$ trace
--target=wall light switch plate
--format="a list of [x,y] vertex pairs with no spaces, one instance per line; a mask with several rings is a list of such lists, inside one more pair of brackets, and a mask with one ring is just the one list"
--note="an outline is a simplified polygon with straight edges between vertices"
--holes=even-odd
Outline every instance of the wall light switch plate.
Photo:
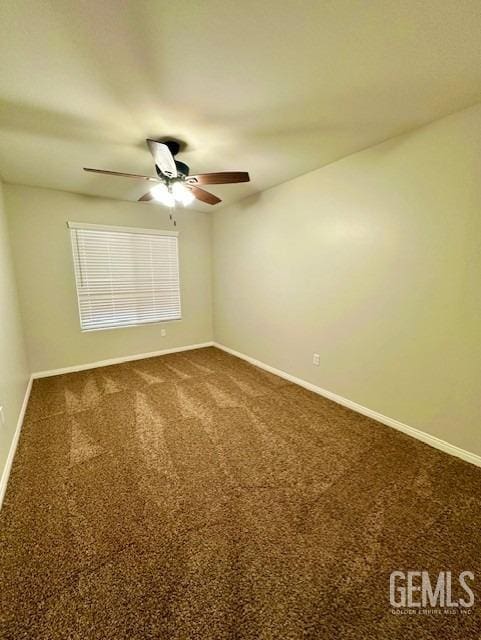
[[3,406],[0,406],[0,425],[3,426],[5,425],[5,417],[4,410]]
[[167,332],[166,333],[166,329],[164,328],[162,328],[161,331],[161,336],[165,337]]
[[320,365],[320,355],[314,352],[312,360],[313,364],[313,365],[318,366]]

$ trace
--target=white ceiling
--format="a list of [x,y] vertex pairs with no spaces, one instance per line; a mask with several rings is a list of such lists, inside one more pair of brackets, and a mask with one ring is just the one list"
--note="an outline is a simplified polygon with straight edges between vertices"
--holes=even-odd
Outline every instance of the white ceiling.
[[210,188],[228,203],[267,188],[339,158],[481,100],[481,3],[477,0],[241,0],[189,0],[172,2],[140,0],[5,0],[0,11],[0,174],[5,181],[135,201],[146,190],[144,183],[83,173],[83,166],[152,175],[152,163],[144,138],[173,135],[187,141],[189,149],[178,157],[190,165],[192,173],[227,170],[250,170],[252,183]]

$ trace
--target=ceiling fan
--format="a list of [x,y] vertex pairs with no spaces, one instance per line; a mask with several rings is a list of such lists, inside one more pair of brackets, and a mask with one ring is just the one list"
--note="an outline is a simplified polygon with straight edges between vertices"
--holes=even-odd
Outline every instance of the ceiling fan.
[[148,138],[146,141],[154,160],[157,177],[134,174],[84,167],[84,171],[143,180],[155,183],[149,191],[138,199],[143,202],[157,201],[173,209],[177,202],[187,206],[195,199],[211,205],[221,202],[220,198],[198,186],[200,185],[242,183],[250,181],[248,172],[222,172],[193,175],[189,175],[190,168],[184,163],[174,159],[180,149],[180,143],[174,140],[156,141]]

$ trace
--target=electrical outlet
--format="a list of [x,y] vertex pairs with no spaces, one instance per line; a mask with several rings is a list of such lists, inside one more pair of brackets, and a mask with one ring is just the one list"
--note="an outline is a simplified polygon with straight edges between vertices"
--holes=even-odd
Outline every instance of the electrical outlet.
[[4,410],[3,406],[0,406],[0,425],[3,426],[5,425],[5,417]]
[[320,365],[320,355],[314,352],[312,360],[313,365],[318,366]]
[[161,328],[161,336],[164,337],[166,336],[166,332],[167,333],[165,328]]

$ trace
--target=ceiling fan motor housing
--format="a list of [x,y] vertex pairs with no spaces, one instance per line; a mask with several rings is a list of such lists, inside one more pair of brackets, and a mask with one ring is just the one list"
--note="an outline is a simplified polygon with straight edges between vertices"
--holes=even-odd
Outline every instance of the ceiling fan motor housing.
[[175,159],[175,163],[177,168],[178,173],[185,177],[187,177],[189,174],[190,169],[189,166],[182,162]]
[[[156,141],[154,140],[147,143],[158,142],[166,147],[167,147],[172,157],[171,160],[175,163],[178,175],[180,179],[187,177],[189,174],[190,168],[184,163],[174,158],[182,148],[185,148],[185,143],[179,140],[168,138],[161,138]],[[174,179],[172,174],[165,169],[165,166],[163,172],[156,163],[155,168],[158,176],[163,180],[167,179],[168,181]]]
[[[188,176],[190,171],[190,167],[181,161],[175,160],[175,163],[179,176],[184,178]],[[164,180],[166,176],[159,168],[156,164],[155,167],[158,177]]]

